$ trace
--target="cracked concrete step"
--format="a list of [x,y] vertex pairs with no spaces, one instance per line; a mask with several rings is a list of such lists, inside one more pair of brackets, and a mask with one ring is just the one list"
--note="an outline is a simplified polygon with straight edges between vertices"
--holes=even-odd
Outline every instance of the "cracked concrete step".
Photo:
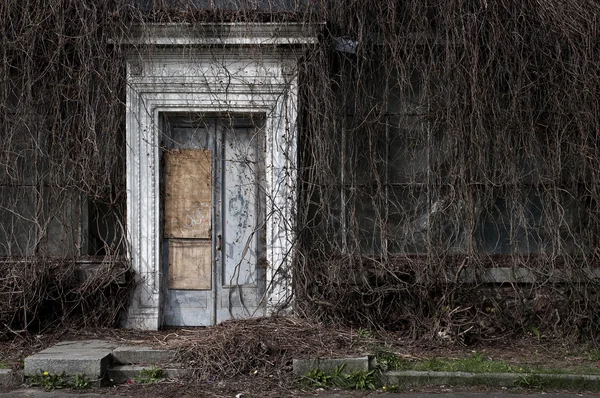
[[[108,376],[109,380],[116,384],[124,383],[130,380],[135,380],[139,378],[144,370],[151,372],[153,368],[150,366],[124,365],[120,366],[113,366],[108,369]],[[191,375],[191,371],[188,369],[174,367],[178,364],[172,364],[171,367],[161,369],[163,373],[164,378],[169,379],[185,378]]]
[[24,375],[27,377],[38,376],[42,372],[46,372],[59,375],[64,373],[67,376],[85,375],[91,381],[104,379],[108,367],[112,361],[112,353],[117,345],[103,340],[88,340],[86,341],[67,341],[59,343],[40,352],[26,358],[24,362]]
[[112,354],[113,356],[113,361],[123,365],[142,364],[153,364],[170,363],[175,360],[177,353],[175,350],[168,350],[154,349],[150,347],[132,346],[119,346],[113,350]]

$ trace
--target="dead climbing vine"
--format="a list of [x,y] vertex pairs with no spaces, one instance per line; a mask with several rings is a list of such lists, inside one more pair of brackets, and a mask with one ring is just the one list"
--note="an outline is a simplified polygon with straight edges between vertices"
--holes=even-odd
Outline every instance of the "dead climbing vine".
[[323,19],[328,22],[326,36],[318,49],[309,52],[301,65],[302,119],[300,250],[296,265],[296,303],[300,311],[310,317],[344,320],[358,326],[404,330],[414,337],[423,335],[466,342],[522,333],[533,328],[549,335],[594,338],[598,337],[598,280],[591,276],[599,264],[599,215],[600,69],[596,66],[600,55],[600,5],[594,1],[413,1],[331,1]]
[[[600,306],[596,274],[599,263],[600,95],[600,6],[594,0],[546,1],[337,0],[305,2],[242,1],[221,7],[198,2],[10,0],[0,2],[0,255],[20,282],[3,282],[3,323],[18,331],[32,324],[18,315],[27,301],[28,308],[44,308],[34,297],[17,296],[24,283],[41,283],[43,275],[63,287],[61,273],[47,264],[57,258],[70,267],[86,256],[114,263],[125,254],[124,231],[125,186],[124,133],[125,97],[124,42],[134,26],[157,22],[326,22],[318,44],[298,51],[300,100],[298,241],[294,265],[294,296],[297,312],[317,320],[339,320],[362,327],[404,330],[412,336],[428,335],[463,341],[507,335],[533,329],[563,336],[597,338]],[[61,299],[64,287],[49,296],[58,303]],[[125,301],[113,300],[110,311],[123,307]],[[86,300],[68,299],[75,307]],[[34,315],[43,323],[46,312]]]
[[69,261],[49,260],[40,260],[35,262],[5,262],[0,265],[0,295],[4,298],[0,302],[0,338],[28,337],[28,333],[32,331],[42,334],[51,332],[61,325],[75,325],[79,327],[116,326],[125,304],[130,285],[126,278],[124,265],[108,261],[93,269],[93,274],[86,273],[85,269]]

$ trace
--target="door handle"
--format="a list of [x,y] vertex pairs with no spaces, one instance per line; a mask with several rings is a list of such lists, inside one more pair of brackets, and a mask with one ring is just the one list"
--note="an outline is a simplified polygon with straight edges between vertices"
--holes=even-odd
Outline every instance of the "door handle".
[[217,247],[216,249],[217,251],[221,251],[222,245],[222,239],[221,235],[217,235]]

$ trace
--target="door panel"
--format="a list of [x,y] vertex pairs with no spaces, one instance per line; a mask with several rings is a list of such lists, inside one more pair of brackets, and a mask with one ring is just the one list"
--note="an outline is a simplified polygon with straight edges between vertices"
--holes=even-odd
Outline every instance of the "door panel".
[[232,130],[226,129],[224,139],[225,164],[223,181],[224,191],[224,212],[223,216],[224,248],[223,278],[222,282],[224,286],[256,285],[256,266],[259,254],[258,239],[261,229],[259,224],[258,187],[256,181],[259,176],[257,162],[257,142],[253,142],[252,131],[248,129],[236,129],[233,135],[227,133]]
[[260,302],[265,289],[263,262],[265,235],[264,210],[266,202],[264,192],[264,143],[262,129],[244,119],[229,118],[193,119],[186,116],[165,117],[164,129],[162,189],[163,201],[163,255],[164,273],[167,278],[164,308],[164,324],[192,326],[210,325],[232,318],[264,315],[264,304]]
[[215,320],[214,311],[215,304],[214,287],[214,246],[215,238],[213,230],[215,187],[214,169],[217,145],[214,132],[215,121],[204,121],[192,122],[186,117],[167,117],[163,122],[163,171],[161,177],[163,204],[162,214],[163,222],[163,273],[167,279],[165,297],[163,305],[163,321],[165,325],[205,326],[213,324]]
[[261,316],[264,312],[264,306],[261,306],[261,298],[264,292],[264,270],[260,265],[265,262],[260,260],[265,257],[264,246],[266,232],[264,220],[265,195],[264,157],[264,142],[259,129],[249,127],[242,121],[238,124],[234,123],[225,123],[221,125],[223,143],[222,204],[221,230],[223,234],[222,251],[222,258],[217,276],[221,283],[217,288],[218,292],[217,303],[217,323],[230,318]]

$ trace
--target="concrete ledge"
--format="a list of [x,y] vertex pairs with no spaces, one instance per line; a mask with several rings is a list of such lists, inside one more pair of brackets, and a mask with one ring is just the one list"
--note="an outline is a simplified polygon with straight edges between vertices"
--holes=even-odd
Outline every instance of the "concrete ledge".
[[[107,268],[100,262],[87,261],[89,262],[82,262],[78,264],[75,275],[78,281],[84,282],[92,278],[100,272],[106,272]],[[116,283],[122,285],[127,283],[127,274],[129,271],[124,264],[119,264],[115,266],[110,268],[110,274]]]
[[514,283],[530,284],[544,282],[559,283],[569,281],[576,281],[580,282],[587,281],[592,281],[600,278],[600,269],[596,268],[585,270],[570,271],[568,270],[554,270],[551,275],[528,268],[524,267],[495,267],[493,268],[480,268],[472,269],[466,268],[461,271],[459,277],[459,281],[463,283],[487,283],[491,284]]
[[502,373],[483,373],[416,371],[392,371],[382,373],[382,382],[389,385],[410,386],[453,385],[467,386],[472,385],[482,385],[500,387],[549,388],[547,387],[558,388],[562,387],[569,388],[585,388],[600,389],[600,376],[596,375],[562,374],[534,374]]
[[479,373],[457,372],[410,371],[391,371],[382,373],[382,382],[386,384],[408,386],[433,385],[478,385],[483,384],[502,387],[514,386],[518,375],[510,373]]
[[139,45],[153,44],[158,45],[218,45],[225,46],[262,45],[284,45],[313,44],[317,42],[317,37],[324,24],[320,23],[248,23],[241,23],[231,22],[229,23],[197,23],[193,24],[169,23],[163,23],[140,25],[135,25],[131,30],[131,37],[120,41],[124,44]]
[[11,369],[0,369],[0,386],[14,386],[19,385],[23,383],[23,376],[22,372],[15,371]]
[[339,367],[343,365],[343,373],[350,373],[356,371],[369,371],[369,359],[368,355],[363,357],[344,358],[332,359],[321,358],[305,359],[293,359],[293,373],[297,376],[302,376],[317,368],[321,370],[325,373],[334,373]]
[[[117,384],[124,383],[130,380],[134,380],[139,377],[142,371],[153,369],[149,366],[124,365],[122,366],[116,366],[108,369],[108,377],[113,383]],[[187,377],[191,375],[191,371],[187,369],[171,367],[163,369],[165,379],[175,379]]]
[[121,347],[117,347],[112,353],[114,361],[123,365],[140,364],[150,364],[169,363],[175,360],[177,352],[173,350],[157,350],[149,347],[123,346]]

